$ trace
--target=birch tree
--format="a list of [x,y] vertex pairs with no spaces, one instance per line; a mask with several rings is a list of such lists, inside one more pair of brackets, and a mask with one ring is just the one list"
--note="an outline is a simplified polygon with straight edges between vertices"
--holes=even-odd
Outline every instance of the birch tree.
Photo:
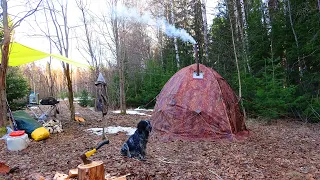
[[232,39],[233,50],[235,61],[235,62],[237,69],[238,79],[239,91],[238,89],[239,93],[239,97],[240,101],[244,114],[244,115],[246,119],[246,115],[244,107],[242,101],[242,91],[241,76],[237,54],[236,46],[235,41],[234,28],[231,20],[230,11],[228,10],[230,26],[231,35]]
[[[299,43],[296,31],[295,30],[292,18],[291,10],[290,1],[291,0],[287,0],[287,7],[290,23],[291,29],[294,36],[296,48],[297,48],[297,51],[299,51]],[[303,77],[302,67],[303,69],[301,59],[299,53],[298,54],[298,62],[299,66],[298,68],[300,69],[298,69],[300,77],[300,78]]]
[[[179,52],[177,39],[178,38],[174,37],[174,44],[175,50],[176,60],[177,68],[180,69],[180,63]],[[174,10],[174,0],[170,0],[169,4],[170,2],[171,18],[171,24],[175,25],[175,21]]]
[[202,9],[203,25],[204,41],[204,51],[206,62],[210,61],[209,60],[208,55],[208,32],[207,23],[206,8],[206,0],[202,0]]
[[240,34],[241,32],[242,46],[243,56],[245,61],[247,65],[248,71],[251,72],[251,68],[249,62],[247,48],[248,50],[248,45],[247,30],[246,32],[247,27],[247,23],[245,11],[245,7],[244,0],[240,0],[241,16],[241,25],[240,30],[241,28]]

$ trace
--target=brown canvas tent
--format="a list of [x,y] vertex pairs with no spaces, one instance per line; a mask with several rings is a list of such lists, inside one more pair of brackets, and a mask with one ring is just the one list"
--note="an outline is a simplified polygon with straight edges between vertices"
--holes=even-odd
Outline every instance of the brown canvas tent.
[[157,100],[151,120],[156,136],[160,135],[161,138],[165,140],[176,139],[199,140],[214,140],[222,138],[233,138],[235,135],[244,134],[240,132],[246,132],[246,127],[244,122],[244,118],[239,106],[239,100],[225,79],[214,70],[199,63],[200,74],[196,75],[197,64],[193,64],[180,70],[174,75],[169,80],[165,85],[160,93],[157,97]]

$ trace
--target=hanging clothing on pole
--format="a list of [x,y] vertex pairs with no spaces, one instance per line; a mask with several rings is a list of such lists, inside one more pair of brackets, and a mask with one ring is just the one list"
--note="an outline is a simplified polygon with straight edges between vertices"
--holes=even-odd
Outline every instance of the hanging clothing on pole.
[[96,80],[95,85],[97,88],[97,93],[98,97],[97,98],[98,100],[97,107],[96,107],[98,111],[102,111],[102,115],[105,116],[107,114],[108,110],[108,98],[107,94],[106,83],[104,78],[100,72],[97,81]]

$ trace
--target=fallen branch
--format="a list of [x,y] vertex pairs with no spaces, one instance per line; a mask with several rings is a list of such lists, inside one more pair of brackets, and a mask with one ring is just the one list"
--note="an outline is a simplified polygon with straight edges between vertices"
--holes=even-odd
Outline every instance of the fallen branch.
[[175,162],[172,162],[164,160],[166,158],[157,158],[159,161],[170,164],[179,164]]
[[209,169],[207,170],[216,176],[218,180],[223,180],[218,174],[213,171]]

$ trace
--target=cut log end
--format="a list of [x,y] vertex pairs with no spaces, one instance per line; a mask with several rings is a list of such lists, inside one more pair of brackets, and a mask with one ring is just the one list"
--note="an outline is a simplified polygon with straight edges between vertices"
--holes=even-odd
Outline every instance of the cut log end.
[[70,169],[68,175],[69,178],[73,178],[78,177],[78,169]]
[[105,176],[104,172],[104,168],[103,161],[94,161],[89,164],[82,164],[78,165],[78,180],[104,180]]

